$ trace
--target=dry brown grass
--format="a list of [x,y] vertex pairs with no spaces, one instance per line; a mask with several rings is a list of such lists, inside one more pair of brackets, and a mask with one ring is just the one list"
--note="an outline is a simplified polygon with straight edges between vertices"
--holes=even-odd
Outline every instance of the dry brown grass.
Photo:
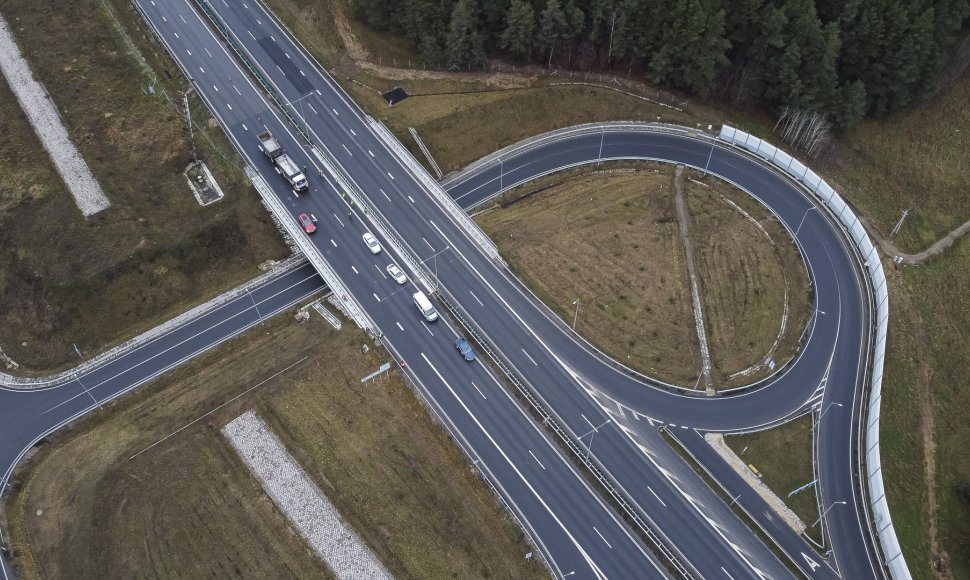
[[[378,349],[361,355],[364,332],[347,328],[339,333],[315,316],[301,325],[285,314],[267,322],[59,434],[15,474],[15,491],[6,497],[7,538],[22,577],[240,576],[251,577],[329,577],[325,568],[271,502],[218,430],[246,409],[255,408],[350,524],[397,578],[541,578],[546,572],[537,562],[523,559],[529,549],[518,530],[447,435],[434,423],[397,374],[362,386],[359,380],[386,360]],[[306,360],[219,411],[133,459],[129,457],[247,389],[306,356]]]
[[[0,347],[29,374],[44,374],[77,362],[72,342],[86,353],[97,353],[163,321],[257,274],[259,262],[289,253],[253,189],[235,165],[235,154],[227,161],[197,133],[200,154],[214,172],[228,196],[222,202],[200,209],[181,174],[190,160],[187,128],[179,111],[161,96],[143,93],[153,79],[129,51],[100,0],[37,1],[13,0],[4,3],[3,11],[35,74],[59,106],[67,130],[113,205],[90,219],[82,217],[22,114],[3,115],[4,130],[16,139],[4,139],[2,158],[25,163],[0,163],[0,248]],[[180,76],[170,80],[162,73],[175,67],[142,33],[146,30],[128,2],[113,0],[109,3],[160,77],[156,89],[175,97],[183,86]],[[208,132],[223,151],[232,152],[219,129]],[[4,111],[18,109],[11,93],[3,91]],[[72,34],[51,34],[51,30],[70,30]]]
[[[575,314],[574,300],[579,299],[578,332],[614,358],[646,374],[676,384],[693,387],[700,371],[700,355],[693,319],[689,281],[672,198],[672,170],[671,166],[638,164],[639,170],[628,169],[613,173],[595,173],[588,169],[545,178],[506,196],[506,201],[547,186],[553,186],[509,207],[484,213],[476,220],[495,241],[515,272],[570,325]],[[723,183],[712,190],[699,186],[689,188],[688,204],[694,223],[691,230],[708,332],[719,386],[727,384],[722,377],[762,362],[779,331],[784,301],[782,276],[797,277],[801,261],[784,262],[786,248],[776,249],[755,226],[719,196],[724,195],[764,219],[766,210],[751,199]],[[807,297],[802,291],[802,308],[793,308],[783,353],[790,354],[807,317]],[[748,382],[769,372],[764,370],[733,382]],[[775,225],[777,241],[783,243],[780,226]]]
[[[764,361],[769,357],[778,365],[785,364],[797,351],[799,338],[806,325],[811,309],[811,296],[807,273],[802,260],[788,233],[767,209],[755,200],[723,182],[688,171],[688,176],[701,181],[710,187],[685,180],[686,201],[691,218],[691,234],[706,330],[712,359],[712,373],[718,387],[743,385],[768,376],[772,371]],[[756,365],[757,369],[733,379],[728,377]],[[743,215],[732,203],[740,207],[751,219]]]

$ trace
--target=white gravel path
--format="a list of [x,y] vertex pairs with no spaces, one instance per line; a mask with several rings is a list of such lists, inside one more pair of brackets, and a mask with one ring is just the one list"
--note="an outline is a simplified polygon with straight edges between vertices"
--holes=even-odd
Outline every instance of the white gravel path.
[[287,451],[280,441],[252,411],[248,411],[225,426],[222,431],[269,495],[309,544],[340,580],[365,579],[392,579],[392,577],[370,550],[342,520],[338,512]]
[[18,100],[30,123],[54,162],[55,166],[74,198],[83,215],[90,216],[110,206],[110,202],[101,189],[84,160],[70,139],[62,123],[57,109],[41,85],[34,79],[27,62],[22,56],[5,20],[0,15],[0,69]]

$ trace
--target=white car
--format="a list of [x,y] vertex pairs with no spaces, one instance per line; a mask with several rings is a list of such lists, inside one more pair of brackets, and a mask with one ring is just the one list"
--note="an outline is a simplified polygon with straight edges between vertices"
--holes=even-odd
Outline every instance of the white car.
[[372,234],[368,232],[362,236],[368,248],[372,254],[378,254],[382,251],[382,247],[376,238]]
[[396,283],[403,285],[408,281],[407,277],[401,269],[397,265],[393,264],[388,265],[386,269],[388,273]]

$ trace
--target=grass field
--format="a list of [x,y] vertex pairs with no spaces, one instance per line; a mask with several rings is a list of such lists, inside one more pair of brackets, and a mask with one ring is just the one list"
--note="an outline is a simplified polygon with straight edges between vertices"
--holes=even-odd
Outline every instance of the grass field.
[[[820,529],[812,526],[819,516],[814,486],[802,491],[789,498],[788,493],[809,483],[814,479],[812,463],[812,420],[808,414],[785,425],[764,431],[740,435],[726,436],[725,441],[735,453],[740,455],[746,464],[754,465],[762,475],[762,480],[807,526],[806,533],[817,542],[821,542]],[[787,458],[783,465],[779,465],[778,457]]]
[[[14,560],[22,577],[240,576],[249,577],[329,577],[323,566],[264,493],[218,429],[250,407],[263,417],[343,516],[397,578],[540,578],[546,574],[540,564],[523,559],[529,549],[518,530],[447,435],[435,424],[396,374],[362,386],[360,377],[376,369],[385,360],[378,350],[360,354],[367,335],[349,327],[338,333],[316,316],[300,325],[284,314],[203,356],[58,435],[42,447],[15,475],[15,491],[7,496],[4,512]],[[255,385],[255,390],[131,460],[135,454]],[[262,383],[291,364],[296,366]]]
[[[221,202],[201,209],[181,174],[191,160],[185,116],[160,94],[164,89],[180,108],[184,80],[158,46],[148,40],[147,31],[129,3],[117,0],[108,2],[117,24],[100,0],[35,1],[9,0],[2,11],[35,74],[58,105],[65,126],[113,205],[107,210],[84,220],[5,84],[0,90],[3,130],[13,139],[3,139],[0,168],[0,299],[0,348],[19,364],[24,374],[44,374],[77,362],[73,342],[85,353],[97,353],[161,322],[257,274],[260,261],[283,258],[289,252],[255,192],[237,166],[238,162],[219,127],[208,127],[208,115],[194,115],[204,134],[196,133],[200,157],[209,165],[227,195]],[[129,32],[148,65],[137,59],[119,31],[119,25]],[[156,96],[145,92],[153,80],[152,71],[157,75]],[[50,34],[51,30],[70,30],[72,34]]]
[[[639,170],[610,165],[607,172],[585,169],[547,177],[505,195],[505,202],[535,191],[539,192],[506,208],[488,211],[476,218],[520,277],[569,324],[576,318],[576,330],[603,351],[640,372],[672,383],[694,388],[701,364],[691,302],[691,292],[673,199],[673,174],[671,166],[638,164]],[[732,382],[725,377],[763,362],[778,334],[785,301],[785,277],[793,278],[792,286],[801,290],[789,297],[791,316],[782,349],[773,357],[780,363],[792,354],[808,314],[807,277],[794,249],[784,242],[780,225],[765,219],[765,208],[728,185],[710,180],[713,189],[690,183],[687,192],[692,238],[717,387],[755,380],[769,373],[767,367]],[[774,243],[724,198],[741,206],[771,229]]]

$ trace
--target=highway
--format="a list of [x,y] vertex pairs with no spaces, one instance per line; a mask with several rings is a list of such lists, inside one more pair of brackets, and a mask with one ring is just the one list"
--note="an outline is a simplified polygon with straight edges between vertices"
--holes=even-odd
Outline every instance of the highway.
[[[299,106],[310,129],[366,194],[369,210],[393,224],[394,236],[405,244],[371,256],[359,236],[369,228],[386,243],[388,239],[358,207],[353,206],[300,139],[271,108],[188,2],[137,2],[247,160],[258,169],[293,215],[308,211],[319,219],[312,240],[366,310],[391,352],[403,362],[431,408],[457,437],[515,515],[556,575],[576,572],[577,577],[665,577],[659,561],[602,500],[483,364],[463,362],[453,350],[454,338],[464,332],[444,319],[430,326],[420,320],[410,300],[411,286],[400,290],[382,271],[392,258],[414,277],[410,263],[431,260],[448,296],[518,373],[574,440],[591,447],[590,458],[607,473],[651,529],[661,535],[687,573],[700,577],[792,577],[791,573],[656,434],[661,423],[688,441],[702,432],[753,429],[834,401],[844,405],[825,414],[818,443],[822,503],[846,501],[845,509],[830,510],[826,518],[834,555],[822,562],[799,537],[779,529],[777,538],[805,575],[813,577],[877,578],[858,515],[853,441],[867,351],[865,295],[848,250],[837,230],[792,186],[765,167],[736,152],[682,134],[635,132],[584,134],[506,156],[498,166],[485,164],[448,183],[451,194],[468,208],[511,185],[563,167],[613,158],[650,158],[704,167],[760,198],[797,236],[816,287],[817,310],[800,357],[762,385],[727,396],[701,398],[670,388],[650,386],[592,352],[510,275],[482,254],[458,224],[375,134],[364,115],[256,3],[214,2],[210,6],[282,95]],[[114,395],[104,379],[90,383],[87,376],[75,385],[48,390],[50,399],[27,410],[68,421]],[[270,128],[300,165],[308,165],[311,194],[295,197],[259,152],[256,134]]]

